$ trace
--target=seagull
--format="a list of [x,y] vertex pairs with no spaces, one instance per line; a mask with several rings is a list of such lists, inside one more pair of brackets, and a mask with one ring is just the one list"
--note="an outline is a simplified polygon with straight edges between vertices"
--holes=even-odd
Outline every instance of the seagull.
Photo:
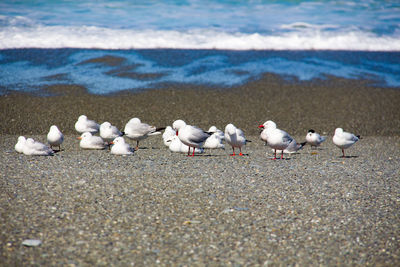
[[333,143],[342,150],[343,157],[345,157],[344,149],[346,149],[353,145],[355,143],[360,139],[360,135],[357,135],[357,136],[353,134],[348,132],[344,132],[342,128],[336,128],[335,131],[335,133],[332,140],[333,140]]
[[64,140],[64,136],[63,133],[59,130],[57,126],[53,125],[52,125],[47,135],[47,140],[51,148],[54,146],[58,147],[59,151],[61,151],[61,144],[62,144]]
[[283,159],[283,153],[286,148],[292,143],[294,139],[286,132],[277,128],[276,123],[270,120],[267,120],[263,125],[259,125],[258,128],[263,128],[264,130],[260,133],[260,138],[267,143],[267,145],[274,149],[274,151],[275,151],[273,160],[277,160],[276,156],[277,150],[281,150],[281,159]]
[[241,129],[237,128],[232,124],[228,124],[225,128],[225,139],[228,144],[232,147],[233,151],[232,156],[235,156],[235,147],[238,147],[240,150],[239,156],[243,156],[242,151],[241,149],[244,144],[245,146],[247,142],[251,142],[248,140],[246,140],[244,133]]
[[116,126],[111,125],[111,123],[106,121],[101,124],[99,130],[100,128],[100,137],[104,140],[109,143],[113,141],[116,138],[123,135],[122,132],[120,132]]
[[214,132],[211,136],[207,138],[203,146],[204,149],[217,149],[222,148],[220,149],[225,149],[225,144],[224,146],[223,141],[225,138],[222,139],[218,132]]
[[130,147],[130,145],[126,143],[123,137],[119,136],[120,137],[116,137],[112,142],[109,143],[113,145],[111,149],[111,154],[120,155],[132,155],[134,151],[134,149]]
[[215,126],[211,126],[207,132],[216,134],[220,136],[223,141],[225,138],[224,132],[220,130]]
[[86,115],[81,115],[75,124],[75,128],[77,132],[81,133],[88,132],[93,133],[97,133],[99,130],[99,124],[92,120],[89,120]]
[[23,153],[23,149],[25,145],[26,141],[26,138],[23,136],[19,136],[18,139],[17,143],[15,145],[15,150],[19,153]]
[[306,137],[306,139],[307,143],[311,145],[311,148],[320,146],[322,142],[323,143],[326,139],[326,136],[319,136],[321,135],[317,133],[312,129],[310,129],[307,134]]
[[[173,152],[184,153],[185,153],[188,151],[189,147],[181,142],[181,141],[177,135],[176,134],[171,138],[169,140],[169,150]],[[203,153],[204,151],[204,149],[200,148],[195,148],[195,153]]]
[[28,138],[26,141],[25,145],[23,147],[23,153],[26,155],[48,156],[52,155],[54,154],[53,150],[46,145],[42,143],[35,141],[31,138]]
[[172,140],[176,135],[176,131],[173,130],[171,126],[167,126],[165,129],[165,130],[162,136],[164,144],[168,147],[170,146]]
[[156,128],[155,126],[151,126],[145,123],[142,123],[139,118],[131,118],[125,126],[124,130],[124,134],[129,138],[138,142],[135,149],[138,150],[139,148],[139,141],[147,138],[148,136],[161,134],[161,130],[165,129],[164,127],[160,128]]
[[178,137],[182,143],[188,146],[188,156],[190,156],[190,148],[192,147],[193,149],[193,153],[191,156],[194,156],[195,150],[195,148],[201,148],[206,140],[211,134],[206,132],[199,128],[195,126],[188,125],[182,120],[176,120],[173,124],[173,129],[176,130],[176,135],[177,133]]
[[93,136],[92,133],[88,132],[86,132],[81,135],[81,136],[76,139],[79,139],[80,141],[80,147],[84,149],[104,149],[107,145],[107,143],[103,141],[103,140],[101,137],[97,136]]
[[[283,150],[283,153],[286,154],[291,154],[295,153],[303,148],[307,143],[308,142],[303,142],[299,144],[297,143],[295,139],[293,139],[293,141],[289,144],[287,148]],[[282,150],[278,150],[275,152],[279,153],[282,153]],[[272,149],[273,151],[275,150],[273,149]]]

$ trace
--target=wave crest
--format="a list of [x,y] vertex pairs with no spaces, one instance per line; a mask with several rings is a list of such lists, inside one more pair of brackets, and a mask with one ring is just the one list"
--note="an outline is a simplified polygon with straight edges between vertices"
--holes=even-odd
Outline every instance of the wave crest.
[[[0,49],[25,48],[86,48],[109,49],[152,49],[161,48],[184,49],[218,49],[241,50],[343,50],[366,51],[400,51],[400,36],[379,36],[373,33],[359,30],[343,31],[332,31],[332,24],[326,32],[319,26],[297,23],[290,25],[286,25],[282,27],[291,28],[289,32],[270,35],[255,33],[232,33],[208,29],[196,29],[185,31],[113,29],[93,26],[40,26],[28,27],[8,26],[0,28]],[[299,28],[301,30],[292,30]]]

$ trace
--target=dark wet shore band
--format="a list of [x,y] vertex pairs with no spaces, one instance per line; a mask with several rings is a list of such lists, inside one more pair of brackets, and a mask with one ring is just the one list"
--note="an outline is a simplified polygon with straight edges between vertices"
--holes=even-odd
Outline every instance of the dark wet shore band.
[[2,110],[0,116],[1,124],[0,133],[5,134],[46,134],[51,125],[55,124],[66,134],[75,133],[74,124],[80,114],[84,114],[100,123],[108,120],[121,129],[131,117],[139,117],[142,121],[161,126],[171,125],[174,120],[182,119],[191,124],[206,128],[213,125],[223,129],[227,123],[232,123],[244,130],[246,134],[254,135],[258,133],[257,125],[269,119],[274,120],[279,127],[294,135],[305,135],[310,128],[315,129],[319,132],[332,133],[337,126],[362,135],[377,136],[400,136],[400,89],[378,88],[370,86],[367,80],[352,80],[332,78],[307,82],[287,81],[276,75],[266,74],[262,78],[234,88],[209,88],[190,84],[184,85],[166,85],[162,88],[134,93],[125,92],[113,95],[104,96],[88,94],[83,87],[76,85],[59,85],[48,87],[46,91],[57,96],[44,97],[21,93],[10,93],[0,97],[0,106]]

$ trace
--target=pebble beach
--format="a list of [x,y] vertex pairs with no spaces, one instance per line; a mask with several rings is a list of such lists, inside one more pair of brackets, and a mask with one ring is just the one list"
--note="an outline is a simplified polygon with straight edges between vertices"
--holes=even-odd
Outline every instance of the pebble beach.
[[[271,74],[229,90],[222,88],[197,88],[191,85],[181,86],[166,85],[164,89],[131,94],[127,92],[115,95],[101,96],[87,94],[83,87],[62,85],[46,88],[52,95],[47,97],[13,92],[0,97],[0,147],[0,187],[0,232],[1,246],[0,263],[4,266],[53,266],[57,265],[80,266],[155,266],[228,266],[309,265],[395,266],[400,264],[400,186],[399,182],[400,138],[400,93],[397,89],[369,87],[367,82],[334,78],[309,82],[287,82]],[[230,157],[231,149],[208,151],[192,158],[170,152],[158,135],[144,140],[133,156],[114,156],[108,150],[92,151],[80,149],[73,124],[81,113],[99,122],[108,121],[120,128],[132,117],[139,117],[142,121],[159,126],[171,125],[176,118],[206,129],[213,124],[222,130],[228,122],[244,130],[250,142],[243,150],[245,157]],[[313,150],[308,146],[282,160],[270,160],[274,153],[259,139],[257,126],[270,118],[302,143],[309,128],[329,137],[319,149]],[[45,143],[48,130],[53,123],[66,135],[62,150],[49,157],[31,157],[16,153],[13,148],[20,134]],[[341,152],[331,141],[336,126],[361,135],[362,139],[346,151],[347,158],[341,158]],[[23,245],[28,238],[41,241],[32,246]]]

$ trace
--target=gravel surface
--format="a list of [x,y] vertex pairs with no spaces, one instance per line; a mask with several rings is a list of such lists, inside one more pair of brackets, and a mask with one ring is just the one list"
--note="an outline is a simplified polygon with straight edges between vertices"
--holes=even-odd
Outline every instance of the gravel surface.
[[[67,135],[62,151],[50,157],[27,156],[16,153],[13,148],[18,136],[2,134],[0,138],[0,238],[1,242],[0,266],[91,266],[95,265],[176,266],[212,266],[321,265],[400,266],[400,180],[399,176],[400,137],[365,137],[347,151],[349,158],[340,158],[341,151],[332,144],[331,137],[314,154],[308,145],[298,154],[292,155],[285,160],[270,160],[272,153],[257,136],[248,136],[251,141],[244,149],[245,157],[229,157],[230,149],[213,151],[191,158],[183,154],[173,154],[163,145],[160,135],[141,141],[142,148],[132,156],[117,156],[110,154],[108,150],[98,151],[81,150],[74,135]],[[22,245],[26,239],[41,240],[33,246]],[[34,139],[45,142],[45,135],[38,135]]]

